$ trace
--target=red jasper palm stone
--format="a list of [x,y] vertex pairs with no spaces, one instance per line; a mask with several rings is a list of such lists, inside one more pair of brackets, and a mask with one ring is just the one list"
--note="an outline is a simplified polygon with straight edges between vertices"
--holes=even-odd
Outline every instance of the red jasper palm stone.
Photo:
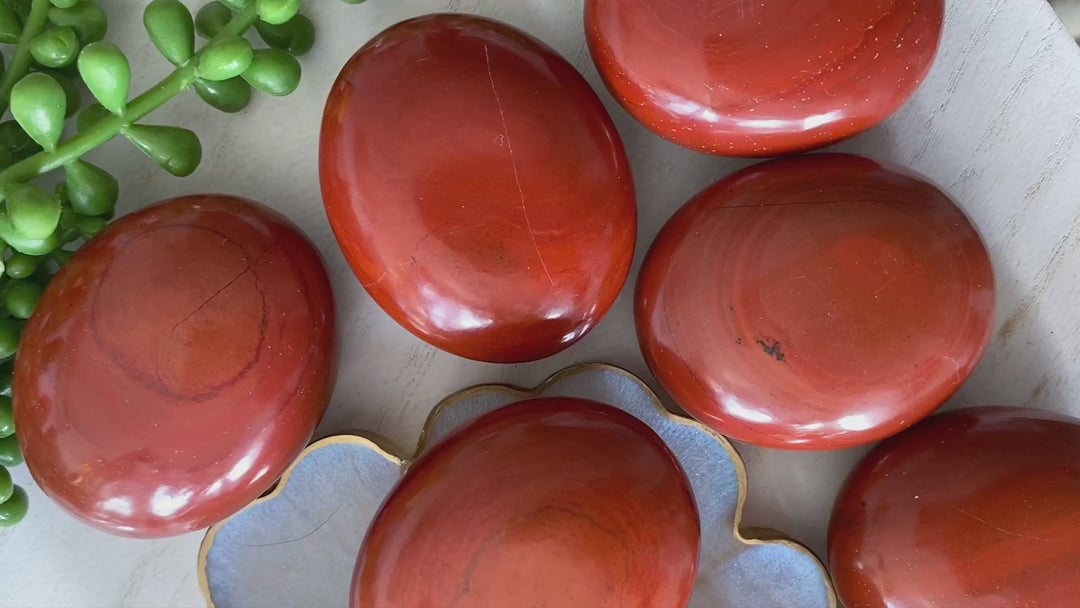
[[386,501],[369,530],[356,564],[351,605],[355,608],[406,606],[474,608],[501,606],[685,607],[695,581],[701,525],[686,475],[661,439],[645,424],[616,408],[581,399],[553,398],[520,402],[483,416],[434,447],[409,468],[405,478]]
[[638,281],[635,312],[638,335],[647,364],[667,391],[692,415],[724,435],[763,446],[794,449],[835,449],[867,443],[898,432],[931,413],[961,386],[983,353],[994,319],[994,285],[990,261],[981,239],[960,209],[939,189],[914,174],[853,155],[821,154],[760,163],[712,185],[679,210],[662,230],[647,255]]
[[838,593],[845,606],[865,608],[922,608],[932,606],[955,608],[1021,607],[1060,608],[1077,605],[1080,592],[1080,419],[1020,407],[981,407],[953,411],[933,417],[876,447],[852,472],[837,498],[829,528],[829,562]]
[[400,324],[427,342],[459,356],[491,362],[527,362],[560,352],[588,332],[613,304],[629,272],[636,238],[636,206],[631,172],[617,132],[596,94],[568,62],[537,40],[505,24],[466,15],[434,15],[399,23],[370,40],[344,67],[328,99],[322,130],[319,166],[327,215],[347,260],[372,298]]
[[932,64],[941,35],[944,13],[944,0],[586,0],[585,17],[587,39],[595,63],[607,87],[626,110],[655,133],[691,149],[732,156],[774,156],[820,147],[866,130],[888,117],[914,93]]
[[236,512],[268,488],[308,442],[325,409],[333,382],[333,301],[329,282],[317,252],[291,222],[266,207],[235,197],[204,195],[171,200],[121,218],[76,253],[49,285],[24,332],[16,366],[13,394],[16,426],[30,471],[43,490],[64,508],[91,525],[115,534],[144,537],[173,535],[204,528]]

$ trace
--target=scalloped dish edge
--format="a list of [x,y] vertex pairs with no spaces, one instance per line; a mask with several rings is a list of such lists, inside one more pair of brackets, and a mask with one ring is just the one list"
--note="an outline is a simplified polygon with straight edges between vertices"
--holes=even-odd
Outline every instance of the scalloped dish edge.
[[207,558],[218,531],[234,517],[255,505],[272,500],[282,493],[292,473],[302,460],[315,451],[330,445],[346,443],[364,446],[401,468],[404,476],[409,465],[427,448],[436,421],[443,411],[455,403],[480,393],[500,392],[522,399],[537,397],[559,381],[585,372],[598,371],[613,373],[631,381],[642,391],[660,414],[668,420],[703,431],[720,443],[729,454],[737,472],[739,489],[734,517],[733,536],[739,542],[746,545],[761,545],[774,544],[788,547],[806,555],[818,567],[828,594],[830,608],[839,608],[835,590],[827,570],[819,558],[809,549],[778,531],[760,528],[746,529],[746,536],[740,526],[748,485],[748,479],[744,461],[727,438],[692,419],[672,412],[664,406],[657,394],[641,379],[627,370],[606,363],[580,363],[556,372],[534,387],[528,388],[498,383],[476,385],[455,392],[438,402],[426,418],[414,454],[410,457],[399,456],[389,447],[389,442],[361,433],[331,435],[313,442],[303,450],[289,466],[271,491],[251,502],[236,514],[208,528],[200,547],[198,557],[198,577],[200,589],[209,608],[217,608],[211,597],[207,573]]

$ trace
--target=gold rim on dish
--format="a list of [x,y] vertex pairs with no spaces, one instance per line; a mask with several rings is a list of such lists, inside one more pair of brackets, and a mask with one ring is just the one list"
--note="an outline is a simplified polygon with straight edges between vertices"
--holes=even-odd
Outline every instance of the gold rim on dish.
[[232,516],[208,528],[200,547],[198,558],[198,572],[199,586],[208,608],[216,608],[210,593],[207,572],[207,556],[219,530],[235,516],[258,504],[269,501],[276,497],[283,491],[296,467],[312,452],[336,444],[352,444],[364,446],[399,467],[403,466],[407,461],[381,445],[375,438],[357,434],[333,435],[316,441],[307,446],[287,468],[270,492],[254,500]]
[[[739,486],[733,526],[733,537],[745,546],[774,544],[789,547],[809,557],[818,568],[827,591],[830,608],[838,608],[838,602],[832,582],[822,562],[812,551],[779,531],[763,528],[739,529],[748,487],[748,479],[744,462],[736,449],[727,438],[692,418],[676,414],[667,409],[656,394],[643,380],[626,370],[609,364],[593,362],[577,364],[556,372],[532,388],[499,383],[477,385],[457,391],[439,401],[426,418],[415,452],[411,458],[401,458],[372,437],[352,434],[330,436],[314,442],[306,448],[286,470],[273,490],[244,507],[238,514],[254,505],[270,500],[281,493],[294,469],[311,452],[333,444],[348,443],[363,445],[405,470],[428,447],[435,424],[441,413],[455,403],[481,393],[499,392],[521,399],[537,397],[559,381],[590,371],[600,371],[613,373],[631,381],[640,388],[659,413],[669,421],[696,428],[710,435],[724,447],[735,467]],[[210,594],[207,576],[207,556],[218,531],[231,517],[209,528],[201,544],[198,559],[198,574],[200,587],[208,608],[216,608]]]

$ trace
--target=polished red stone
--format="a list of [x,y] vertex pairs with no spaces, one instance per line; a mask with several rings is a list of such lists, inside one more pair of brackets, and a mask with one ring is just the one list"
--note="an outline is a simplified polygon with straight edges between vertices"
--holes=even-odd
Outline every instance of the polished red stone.
[[625,109],[651,130],[681,145],[701,151],[732,156],[773,156],[820,147],[866,130],[888,117],[914,93],[932,64],[942,32],[944,0],[587,0],[585,11],[586,34],[593,59],[608,88]]
[[994,285],[988,253],[975,229],[947,195],[914,174],[853,155],[819,154],[766,162],[741,171],[705,190],[676,213],[658,236],[644,262],[636,296],[636,328],[647,364],[667,391],[693,416],[725,435],[764,446],[797,449],[834,449],[871,442],[906,428],[939,407],[968,377],[988,341],[994,314]]
[[389,606],[488,608],[499,606],[678,607],[687,605],[696,573],[701,525],[686,475],[661,439],[643,423],[614,407],[574,398],[551,398],[519,402],[483,416],[437,445],[412,466],[383,506],[367,534],[355,569],[351,607],[378,608]]
[[876,447],[853,471],[837,498],[829,528],[829,562],[839,596],[846,606],[865,608],[919,608],[937,606],[952,608],[1029,607],[1063,608],[1079,605],[1080,586],[1080,419],[1025,408],[981,407],[950,412],[933,417]]
[[50,283],[24,332],[17,360],[13,391],[16,427],[30,472],[46,493],[80,519],[107,532],[140,537],[167,536],[204,528],[236,512],[268,488],[308,442],[325,409],[333,382],[333,302],[329,282],[317,252],[292,223],[268,208],[240,198],[204,194],[171,200],[121,218],[79,251]]
[[574,343],[594,326],[614,302],[629,272],[636,238],[636,206],[631,174],[618,134],[595,93],[571,65],[542,43],[507,25],[486,19],[461,15],[435,15],[402,22],[379,34],[349,61],[335,83],[325,110],[320,153],[322,187],[328,218],[347,259],[371,297],[399,323],[429,343],[460,356],[491,362],[529,361],[551,355]]

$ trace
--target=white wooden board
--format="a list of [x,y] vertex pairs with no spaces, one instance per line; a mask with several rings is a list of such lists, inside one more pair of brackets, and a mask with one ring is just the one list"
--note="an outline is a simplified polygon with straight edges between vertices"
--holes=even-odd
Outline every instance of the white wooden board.
[[[317,175],[317,140],[324,98],[340,66],[372,35],[403,18],[444,10],[478,13],[510,22],[545,40],[577,66],[600,92],[622,134],[636,174],[641,219],[637,263],[663,222],[687,199],[710,182],[750,163],[700,155],[669,144],[637,125],[603,90],[584,45],[580,0],[373,0],[352,7],[333,0],[306,0],[307,10],[319,28],[318,46],[303,59],[306,74],[300,90],[286,100],[261,96],[240,116],[225,116],[208,109],[192,92],[153,116],[153,122],[187,125],[200,133],[206,152],[202,169],[185,181],[169,177],[121,141],[95,153],[96,161],[120,175],[124,211],[167,197],[201,190],[233,193],[266,202],[290,216],[315,240],[326,258],[338,297],[342,361],[338,386],[319,435],[358,429],[374,430],[402,446],[414,445],[429,408],[445,395],[469,385],[499,381],[531,386],[555,371],[576,362],[603,360],[650,379],[639,353],[632,328],[631,281],[610,314],[589,336],[561,355],[533,364],[507,367],[470,362],[432,349],[395,324],[366,296],[335,245],[321,205]],[[1080,415],[1080,311],[1075,304],[1080,296],[1080,51],[1044,0],[949,0],[945,34],[938,60],[918,94],[887,123],[836,148],[914,167],[947,189],[968,212],[990,245],[998,280],[998,327],[983,363],[952,404],[1022,404]],[[30,513],[22,525],[0,532],[0,606],[188,607],[202,605],[194,568],[201,533],[167,540],[141,541],[110,537],[75,522],[32,487]],[[749,469],[750,492],[744,524],[777,526],[823,555],[828,516],[835,490],[863,449],[826,453],[789,453],[739,446]],[[168,68],[143,33],[140,12],[147,0],[100,0],[111,16],[110,35],[133,59],[137,91],[161,77]],[[33,486],[23,466],[12,471],[18,483]]]

